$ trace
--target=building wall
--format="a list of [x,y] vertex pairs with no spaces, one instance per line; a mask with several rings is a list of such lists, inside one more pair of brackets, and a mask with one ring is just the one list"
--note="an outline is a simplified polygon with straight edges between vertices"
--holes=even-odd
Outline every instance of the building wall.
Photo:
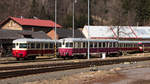
[[[46,34],[53,40],[55,40],[55,32],[56,31],[52,30]],[[60,38],[59,37],[56,33],[56,39]]]
[[27,30],[35,32],[39,31],[43,31],[43,32],[47,33],[53,29],[48,27],[43,27],[31,26],[23,26],[23,30]]
[[3,24],[2,29],[15,30],[23,30],[22,27],[23,26],[21,26],[12,20],[8,21],[4,26]]
[[88,37],[88,30],[84,27],[82,31],[82,32],[87,39]]

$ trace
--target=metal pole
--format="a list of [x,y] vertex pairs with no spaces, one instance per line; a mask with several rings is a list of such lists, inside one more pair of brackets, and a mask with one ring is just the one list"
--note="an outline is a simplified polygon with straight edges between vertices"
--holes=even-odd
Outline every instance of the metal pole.
[[73,36],[72,36],[74,39],[74,4],[75,2],[73,0],[73,23],[72,28],[73,26],[73,32],[72,30]]
[[90,5],[90,1],[88,0],[88,59],[90,59],[90,45],[89,38],[90,40],[89,30],[90,20],[90,16],[89,18],[90,14],[90,7],[89,9]]
[[55,55],[54,55],[56,59],[56,29],[57,17],[57,0],[55,0]]
[[73,19],[72,28],[73,28],[72,35],[73,39],[74,37],[74,29],[75,17],[75,6],[74,8],[75,4],[76,2],[77,4],[77,0],[74,0],[73,3]]

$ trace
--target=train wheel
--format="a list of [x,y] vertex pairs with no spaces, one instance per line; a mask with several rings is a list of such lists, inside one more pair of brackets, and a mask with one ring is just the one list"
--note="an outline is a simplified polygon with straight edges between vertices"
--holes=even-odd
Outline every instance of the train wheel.
[[16,58],[17,61],[21,60],[19,59],[21,58]]
[[64,55],[63,59],[66,60],[66,57]]

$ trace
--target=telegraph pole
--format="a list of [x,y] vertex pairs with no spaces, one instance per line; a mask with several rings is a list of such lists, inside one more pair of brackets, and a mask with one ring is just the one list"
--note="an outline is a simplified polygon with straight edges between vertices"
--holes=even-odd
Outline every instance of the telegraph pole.
[[75,3],[77,3],[77,0],[74,0],[73,3],[73,22],[72,20],[73,24],[72,22],[73,26],[72,24],[73,31],[72,32],[72,36],[74,39],[74,29],[75,17]]
[[90,1],[88,0],[88,59],[90,59],[90,44],[89,40],[90,40],[89,28],[90,24]]
[[56,54],[56,45],[57,47],[56,40],[56,30],[57,18],[57,0],[55,0],[55,52],[54,50],[55,54],[54,57],[55,55],[55,59],[57,57]]

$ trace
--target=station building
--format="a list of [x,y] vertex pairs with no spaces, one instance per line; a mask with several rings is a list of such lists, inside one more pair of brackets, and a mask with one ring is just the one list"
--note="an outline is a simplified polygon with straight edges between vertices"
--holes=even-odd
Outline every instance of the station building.
[[[7,18],[0,23],[0,28],[4,30],[20,30],[21,31],[26,30],[35,32],[40,31],[42,31],[46,33],[46,34],[50,32],[55,26],[55,22],[51,21],[52,20],[47,20],[33,19],[22,18],[21,16],[21,18],[13,17],[9,17]],[[58,28],[61,28],[62,26],[58,24],[56,24],[57,29]]]
[[89,26],[84,26],[83,30],[82,31],[82,32],[85,36],[87,38],[89,37],[91,39],[112,39],[127,40],[149,40],[150,42],[150,26],[91,26],[87,27]]

